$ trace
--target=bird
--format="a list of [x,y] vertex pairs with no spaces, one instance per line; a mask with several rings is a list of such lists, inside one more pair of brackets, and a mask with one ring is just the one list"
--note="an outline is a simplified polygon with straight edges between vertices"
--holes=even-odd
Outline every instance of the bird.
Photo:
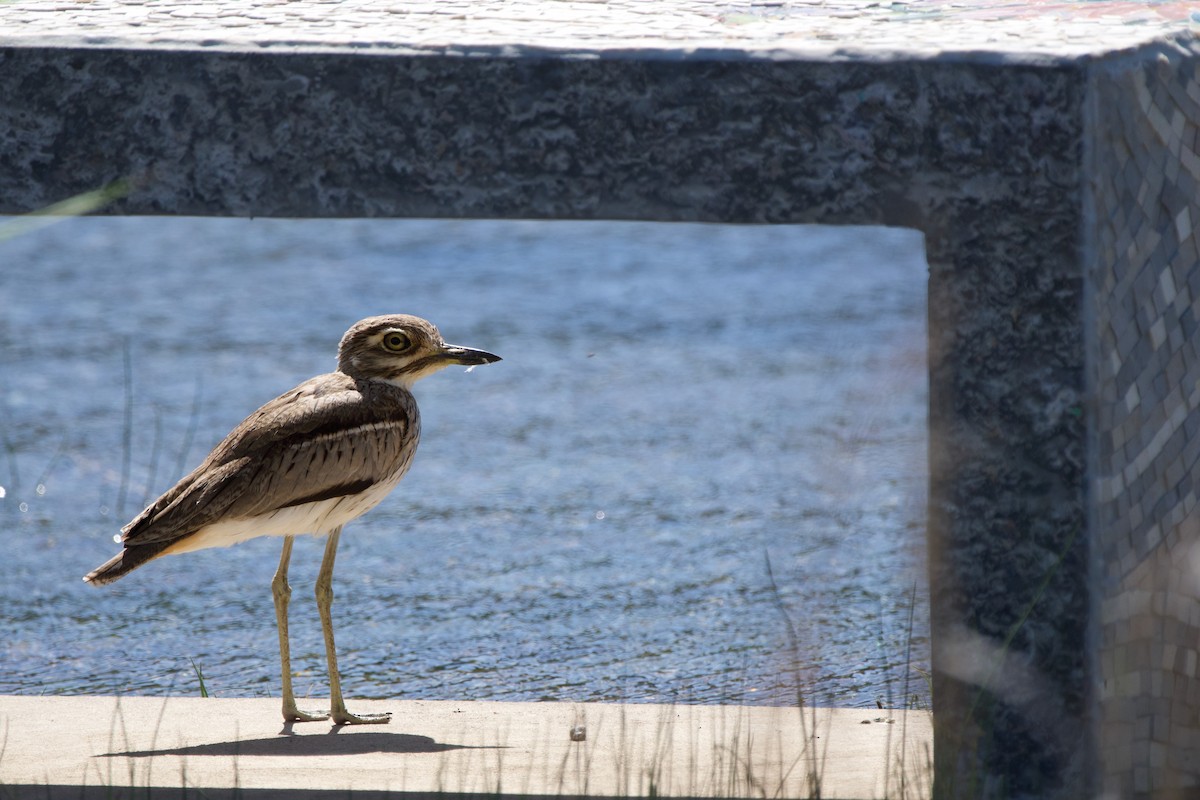
[[[487,351],[447,344],[434,324],[413,315],[397,314],[366,318],[352,325],[340,340],[336,371],[314,377],[261,406],[231,431],[200,464],[131,520],[114,539],[124,546],[121,552],[82,578],[91,585],[108,584],[158,557],[235,544],[259,536],[283,536],[282,552],[272,583],[282,671],[282,712],[285,722],[332,720],[334,725],[388,723],[391,714],[351,714],[345,706],[338,669],[331,612],[333,563],[343,526],[378,505],[410,469],[420,436],[420,417],[412,389],[417,381],[451,365],[479,366],[502,360]],[[307,533],[327,537],[322,563],[314,587],[325,645],[330,687],[330,711],[301,711],[297,706],[292,688],[288,628],[288,568],[295,536]]]

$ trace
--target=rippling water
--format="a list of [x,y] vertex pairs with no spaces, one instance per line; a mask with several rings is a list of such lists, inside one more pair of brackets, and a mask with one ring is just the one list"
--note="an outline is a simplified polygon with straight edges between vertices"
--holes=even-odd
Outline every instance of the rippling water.
[[[413,471],[383,505],[347,528],[338,557],[335,610],[346,692],[353,697],[789,704],[804,696],[839,705],[899,704],[928,693],[914,669],[928,665],[928,604],[924,573],[925,427],[925,263],[917,233],[882,229],[536,222],[208,220],[202,219],[75,219],[0,243],[0,554],[5,566],[0,591],[0,693],[198,693],[193,661],[216,696],[277,696],[279,676],[269,583],[279,554],[276,538],[155,561],[107,588],[86,587],[79,577],[116,551],[112,535],[255,407],[311,375],[333,369],[337,341],[349,323],[376,313],[409,312],[432,318],[449,341],[498,352],[505,361],[467,373],[453,368],[417,385],[425,432]],[[293,555],[292,635],[298,694],[326,693],[321,640],[310,592],[322,543],[305,536]]]

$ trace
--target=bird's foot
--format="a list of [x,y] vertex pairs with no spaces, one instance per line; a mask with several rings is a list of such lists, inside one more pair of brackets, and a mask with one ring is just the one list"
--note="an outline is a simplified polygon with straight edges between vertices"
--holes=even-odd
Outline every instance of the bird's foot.
[[390,722],[392,714],[389,712],[370,714],[353,714],[344,709],[332,711],[333,724],[338,726],[343,725],[370,724],[386,724]]
[[289,707],[285,704],[283,711],[283,715],[285,722],[303,722],[322,721],[330,719],[330,715],[328,712],[320,711],[309,712],[300,710],[293,705]]

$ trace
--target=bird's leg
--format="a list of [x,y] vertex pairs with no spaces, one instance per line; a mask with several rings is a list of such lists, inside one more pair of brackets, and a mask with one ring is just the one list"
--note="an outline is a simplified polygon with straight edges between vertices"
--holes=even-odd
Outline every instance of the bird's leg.
[[332,576],[341,527],[337,527],[329,535],[323,560],[315,585],[316,599],[325,641],[330,684],[331,714],[335,725],[356,724],[386,723],[390,721],[391,713],[355,715],[347,711],[341,692],[331,613],[331,605],[333,597]]
[[285,721],[316,721],[329,719],[329,714],[322,712],[304,712],[297,708],[293,692],[290,664],[290,651],[288,631],[288,607],[291,591],[288,581],[288,567],[294,540],[294,536],[285,536],[279,565],[272,581],[272,589],[277,619],[277,628],[279,640],[282,677],[282,712]]

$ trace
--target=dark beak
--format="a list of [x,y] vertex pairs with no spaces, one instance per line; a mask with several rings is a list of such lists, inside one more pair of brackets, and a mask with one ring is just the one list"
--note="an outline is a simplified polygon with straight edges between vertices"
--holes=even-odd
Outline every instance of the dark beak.
[[453,345],[444,345],[441,356],[449,362],[469,366],[488,364],[500,361],[501,357],[485,351]]

